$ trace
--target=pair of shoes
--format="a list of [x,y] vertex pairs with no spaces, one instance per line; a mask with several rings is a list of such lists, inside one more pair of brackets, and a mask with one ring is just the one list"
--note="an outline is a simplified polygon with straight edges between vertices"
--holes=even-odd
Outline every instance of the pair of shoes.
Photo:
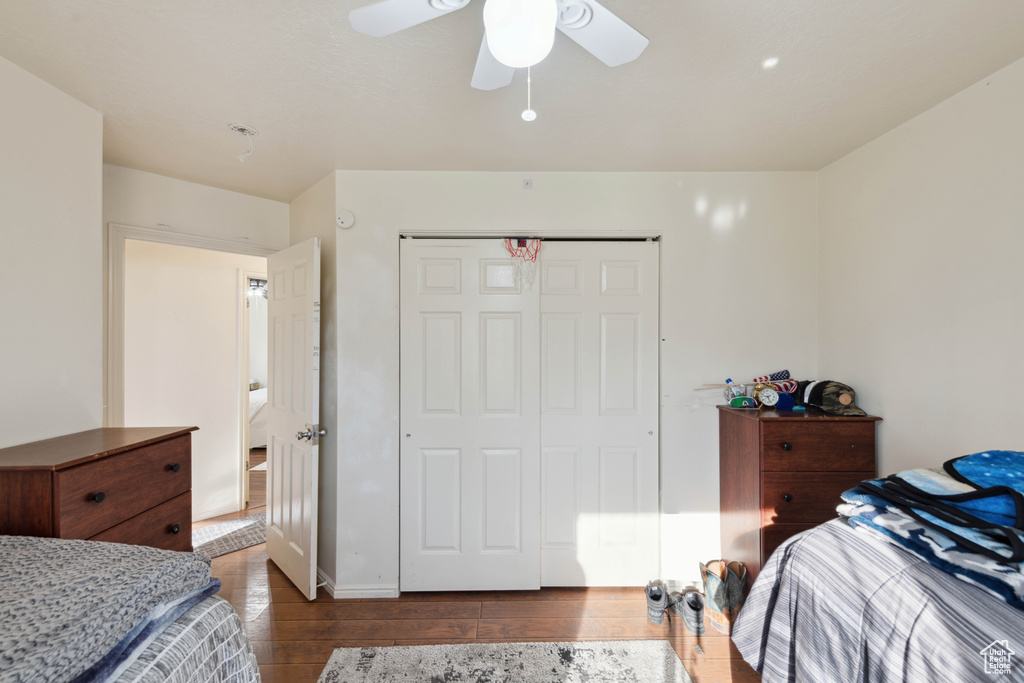
[[712,626],[717,630],[727,635],[731,634],[732,626],[744,602],[744,589],[747,577],[747,569],[742,563],[723,560],[714,560],[700,566],[708,614]]
[[664,619],[665,612],[668,606],[668,592],[663,583],[659,580],[650,581],[645,590],[647,605],[647,617],[650,622],[654,624],[662,624]]
[[705,631],[704,618],[704,602],[703,595],[695,590],[689,590],[683,593],[673,593],[670,602],[670,609],[681,617],[688,631],[694,635],[699,636],[704,635]]

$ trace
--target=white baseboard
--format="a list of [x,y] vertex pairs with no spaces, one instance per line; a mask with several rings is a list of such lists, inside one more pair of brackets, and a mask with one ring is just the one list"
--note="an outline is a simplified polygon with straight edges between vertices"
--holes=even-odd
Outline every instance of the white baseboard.
[[389,598],[398,598],[400,593],[398,586],[374,585],[359,585],[339,587],[318,568],[317,575],[318,584],[322,584],[328,594],[337,599]]
[[333,596],[335,588],[333,580],[324,573],[318,566],[317,571],[317,582],[319,587],[322,584],[328,594]]
[[348,586],[334,589],[333,596],[338,599],[377,598],[398,598],[400,594],[398,586],[390,586],[369,585],[365,586]]
[[232,513],[239,512],[239,509],[237,505],[229,505],[223,507],[211,510],[195,511],[193,514],[193,522],[202,521],[210,518]]

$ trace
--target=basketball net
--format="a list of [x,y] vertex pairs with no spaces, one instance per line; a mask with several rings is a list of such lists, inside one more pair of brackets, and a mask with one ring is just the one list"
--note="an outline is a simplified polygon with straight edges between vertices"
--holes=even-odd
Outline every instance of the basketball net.
[[537,260],[541,244],[541,239],[506,238],[504,241],[505,247],[511,258],[516,280],[523,283],[528,287],[532,285],[536,274]]

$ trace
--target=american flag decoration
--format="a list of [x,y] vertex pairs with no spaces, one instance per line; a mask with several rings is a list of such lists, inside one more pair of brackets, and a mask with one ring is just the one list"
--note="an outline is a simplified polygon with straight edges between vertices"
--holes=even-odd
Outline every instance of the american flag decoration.
[[787,379],[783,380],[777,380],[768,383],[778,391],[791,394],[797,390],[798,382],[792,379]]
[[765,376],[754,378],[753,383],[757,383],[759,382],[764,383],[781,380],[786,380],[790,379],[790,373],[788,370],[778,371]]

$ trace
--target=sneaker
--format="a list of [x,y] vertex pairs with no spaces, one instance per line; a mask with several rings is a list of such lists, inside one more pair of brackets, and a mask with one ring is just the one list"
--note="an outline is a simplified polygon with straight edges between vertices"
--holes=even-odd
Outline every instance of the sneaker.
[[705,631],[704,616],[704,603],[703,596],[695,590],[689,590],[682,594],[674,593],[673,597],[678,596],[671,604],[671,610],[682,617],[687,630],[694,635],[699,636],[704,635]]
[[654,580],[649,583],[645,590],[647,605],[647,617],[650,622],[654,624],[662,624],[664,620],[665,611],[668,605],[668,593],[663,583],[659,580]]

